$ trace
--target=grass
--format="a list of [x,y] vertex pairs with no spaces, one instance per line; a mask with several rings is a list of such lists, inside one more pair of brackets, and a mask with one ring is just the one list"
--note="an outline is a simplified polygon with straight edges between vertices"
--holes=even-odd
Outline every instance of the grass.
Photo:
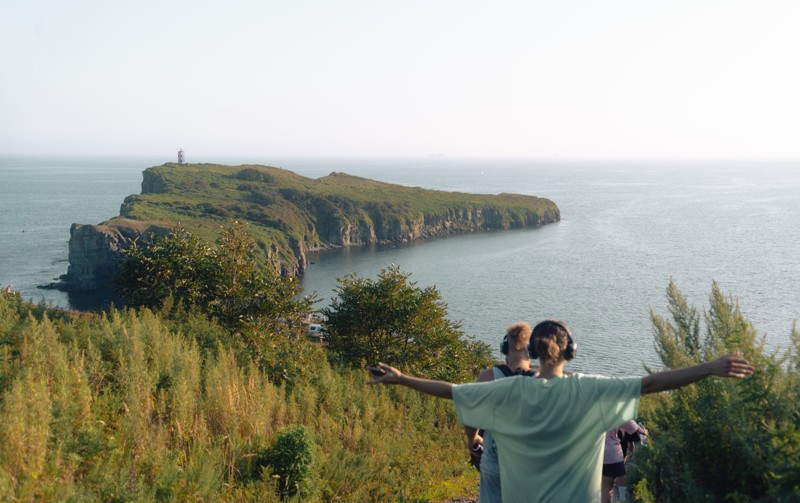
[[[0,295],[0,500],[129,501],[278,501],[280,497],[270,466],[254,466],[285,428],[304,426],[312,441],[310,475],[296,501],[438,501],[476,493],[477,473],[466,462],[461,429],[451,403],[425,397],[404,389],[367,387],[365,373],[331,367],[321,347],[297,340],[298,350],[318,353],[317,363],[291,388],[274,384],[269,375],[219,337],[220,328],[199,314],[189,314],[179,323],[147,310],[77,315],[25,304],[15,295]],[[211,347],[206,340],[217,337],[217,344]]]

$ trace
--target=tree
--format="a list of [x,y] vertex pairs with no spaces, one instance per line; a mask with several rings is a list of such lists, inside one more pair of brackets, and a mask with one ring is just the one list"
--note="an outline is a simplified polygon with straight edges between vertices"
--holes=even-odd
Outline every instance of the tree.
[[161,307],[167,298],[171,297],[188,305],[203,305],[210,285],[215,275],[214,253],[212,248],[206,245],[200,238],[183,227],[175,228],[168,236],[157,237],[151,232],[146,240],[133,239],[128,242],[128,246],[121,251],[122,257],[114,281],[117,292],[124,300],[127,305],[154,308]]
[[413,374],[458,382],[470,380],[492,362],[491,351],[488,345],[465,336],[458,324],[447,319],[446,305],[435,287],[420,288],[408,280],[410,274],[403,273],[398,266],[392,265],[379,273],[377,279],[363,278],[352,275],[338,279],[337,296],[329,307],[323,309],[322,313],[327,319],[325,333],[330,349],[345,363],[358,368],[380,361],[398,366]]
[[[800,377],[796,371],[800,363],[800,335],[794,326],[791,331],[792,348],[782,354],[764,355],[764,341],[744,316],[733,299],[725,296],[715,283],[709,298],[710,308],[702,314],[690,305],[672,281],[667,291],[671,320],[652,313],[657,353],[666,367],[680,367],[728,353],[739,352],[756,365],[757,371],[752,377],[739,382],[711,378],[667,394],[643,398],[641,412],[653,437],[648,448],[636,450],[636,470],[628,479],[634,493],[642,501],[799,501],[800,497],[800,401]],[[701,342],[700,321],[705,321],[705,337]]]
[[123,252],[123,259],[115,279],[120,294],[129,306],[162,307],[168,298],[187,305],[198,307],[217,320],[231,332],[239,332],[267,334],[299,327],[310,308],[313,299],[299,298],[301,291],[296,277],[282,277],[268,264],[259,263],[254,254],[254,243],[242,223],[235,221],[223,229],[214,246],[209,246],[195,234],[183,228],[175,229],[170,235],[156,238],[151,236],[146,245],[134,240]]

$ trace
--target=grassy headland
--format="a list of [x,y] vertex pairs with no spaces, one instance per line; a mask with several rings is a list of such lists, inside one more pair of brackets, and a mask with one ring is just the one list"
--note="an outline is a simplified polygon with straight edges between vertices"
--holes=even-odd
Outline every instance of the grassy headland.
[[248,221],[250,231],[265,250],[274,244],[277,258],[297,268],[297,248],[307,250],[381,242],[404,241],[471,230],[532,227],[558,220],[560,214],[555,204],[547,199],[512,194],[482,195],[438,191],[384,183],[336,172],[318,179],[310,179],[283,169],[264,166],[227,166],[211,164],[176,165],[167,164],[145,170],[142,194],[127,197],[119,216],[139,221],[180,222],[184,224],[216,229],[218,224],[233,219]]
[[70,270],[66,280],[77,290],[96,288],[98,276],[109,277],[118,246],[124,246],[124,239],[139,235],[148,230],[164,233],[178,225],[194,228],[211,242],[218,234],[220,225],[233,219],[248,222],[249,231],[257,243],[262,257],[289,274],[300,272],[306,267],[306,251],[380,243],[398,243],[465,232],[501,229],[535,227],[560,220],[560,211],[554,202],[543,198],[512,194],[487,195],[446,192],[384,183],[336,172],[318,179],[310,179],[280,168],[253,165],[231,166],[212,164],[167,164],[144,170],[141,194],[127,197],[121,207],[120,215],[98,226],[76,226],[89,233],[76,232],[74,225],[70,246]]

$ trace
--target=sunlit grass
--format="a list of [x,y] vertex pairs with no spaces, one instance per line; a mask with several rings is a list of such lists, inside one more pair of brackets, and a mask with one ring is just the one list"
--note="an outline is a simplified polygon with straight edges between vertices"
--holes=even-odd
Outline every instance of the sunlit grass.
[[268,467],[253,469],[253,461],[261,458],[283,428],[305,426],[313,444],[310,474],[297,501],[330,501],[440,500],[463,495],[473,490],[478,474],[468,465],[462,451],[461,429],[451,403],[427,398],[406,390],[367,387],[363,373],[332,368],[322,353],[314,367],[290,388],[275,384],[261,368],[221,342],[211,350],[196,342],[208,333],[219,333],[218,327],[198,314],[186,314],[179,330],[172,328],[176,323],[149,311],[114,311],[100,315],[72,316],[22,303],[18,296],[0,295],[0,500],[131,500],[278,501],[277,485]]

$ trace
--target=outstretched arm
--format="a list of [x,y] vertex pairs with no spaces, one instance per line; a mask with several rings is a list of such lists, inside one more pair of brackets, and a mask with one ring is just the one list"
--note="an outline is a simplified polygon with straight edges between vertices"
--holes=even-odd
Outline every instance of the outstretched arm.
[[680,388],[710,376],[716,376],[732,378],[743,378],[753,374],[754,368],[747,360],[735,355],[726,355],[715,360],[684,368],[664,371],[645,376],[642,380],[641,395]]
[[452,384],[448,382],[428,380],[402,374],[400,371],[386,364],[380,363],[378,367],[385,372],[383,375],[375,377],[373,381],[368,382],[367,384],[399,384],[421,392],[430,395],[441,398],[452,399]]

